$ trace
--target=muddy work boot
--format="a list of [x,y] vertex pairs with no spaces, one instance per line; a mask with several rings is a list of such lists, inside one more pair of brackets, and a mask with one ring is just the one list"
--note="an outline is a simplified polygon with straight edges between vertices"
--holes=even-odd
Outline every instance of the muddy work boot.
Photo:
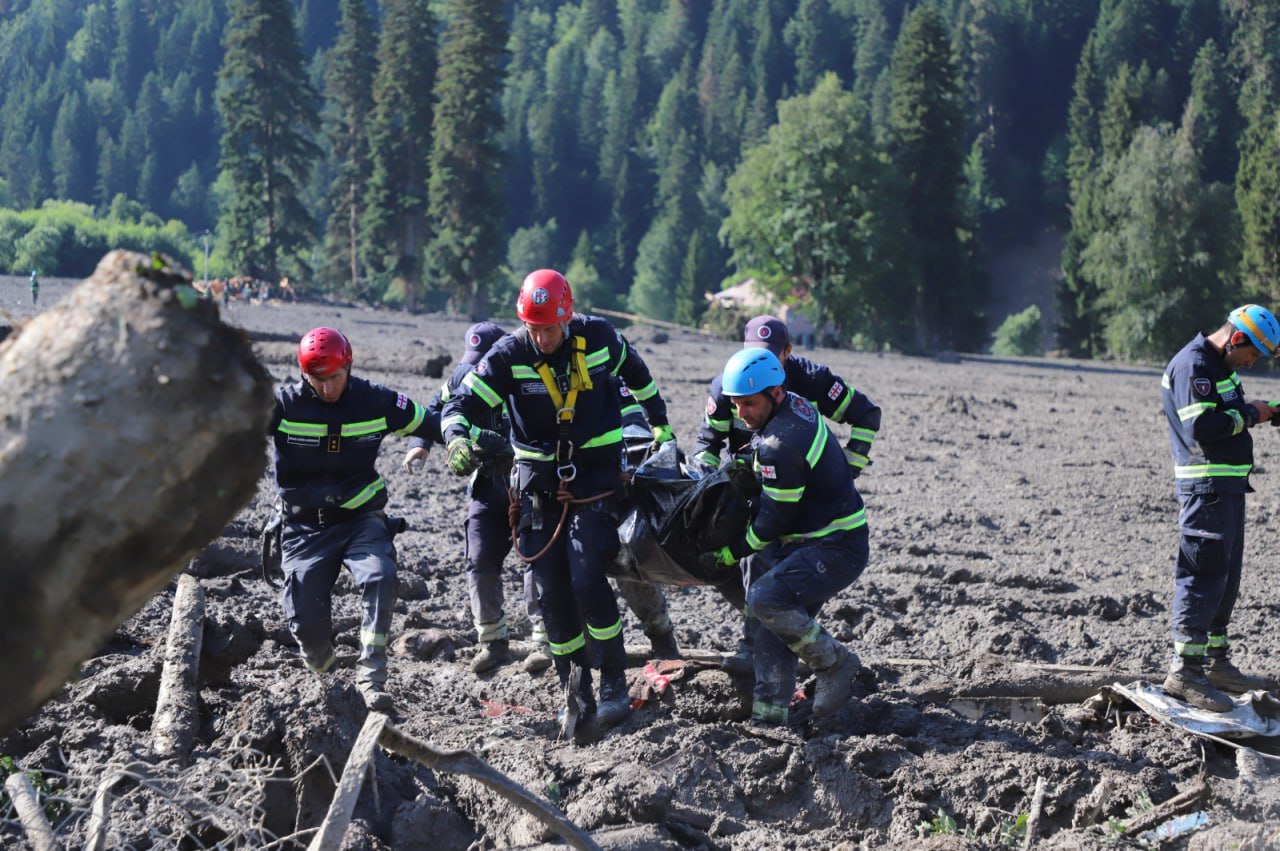
[[732,654],[722,656],[719,668],[732,676],[741,677],[754,677],[754,664],[752,650],[752,645],[740,640],[736,651]]
[[544,624],[540,618],[533,618],[530,641],[534,644],[534,648],[526,657],[523,663],[523,670],[527,673],[534,674],[539,673],[552,666],[553,662],[548,645],[548,638]]
[[834,714],[847,703],[852,693],[855,677],[861,666],[859,658],[852,652],[840,645],[836,645],[836,661],[824,669],[815,668],[817,679],[814,696],[812,713],[815,718]]
[[1212,712],[1226,712],[1232,710],[1233,704],[1229,696],[1215,687],[1207,677],[1204,670],[1202,657],[1180,657],[1176,658],[1162,686],[1163,690],[1169,695],[1184,701],[1197,708]]
[[1244,673],[1225,656],[1216,656],[1211,654],[1206,659],[1203,670],[1206,678],[1211,685],[1224,692],[1241,693],[1256,690],[1266,690],[1269,684],[1264,678]]
[[631,700],[625,670],[611,668],[601,670],[600,700],[596,712],[596,724],[600,730],[608,729],[622,722],[631,713]]
[[392,697],[386,692],[382,683],[370,681],[362,681],[357,683],[357,687],[368,709],[375,712],[389,712],[393,707]]
[[480,650],[472,660],[470,669],[475,673],[483,673],[511,661],[511,656],[508,639],[497,639],[490,641],[482,642]]
[[669,629],[664,631],[658,631],[651,633],[646,633],[651,643],[650,658],[658,660],[676,660],[681,658],[679,649],[673,631]]

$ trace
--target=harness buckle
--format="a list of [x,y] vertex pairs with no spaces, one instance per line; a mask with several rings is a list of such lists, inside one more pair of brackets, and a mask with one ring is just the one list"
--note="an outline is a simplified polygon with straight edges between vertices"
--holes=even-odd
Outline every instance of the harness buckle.
[[575,415],[575,407],[567,406],[557,408],[557,420],[562,424],[568,424],[572,423]]
[[561,482],[572,482],[576,477],[576,464],[571,461],[557,465],[557,475]]

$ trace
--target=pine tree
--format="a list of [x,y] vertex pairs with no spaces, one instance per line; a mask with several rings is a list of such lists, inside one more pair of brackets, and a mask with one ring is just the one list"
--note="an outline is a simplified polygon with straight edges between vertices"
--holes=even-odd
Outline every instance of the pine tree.
[[300,198],[308,173],[320,152],[310,135],[317,128],[316,93],[308,79],[288,0],[229,0],[230,17],[224,36],[224,60],[219,73],[218,106],[224,128],[220,166],[231,192],[219,226],[231,261],[245,272],[276,281],[283,267],[296,276],[305,270],[305,263],[294,255],[308,243],[316,227]]
[[366,261],[378,272],[389,274],[404,291],[404,305],[407,310],[416,310],[422,275],[422,247],[428,235],[425,220],[434,101],[430,94],[437,68],[436,23],[429,0],[386,0],[378,53],[378,66],[373,86],[374,106],[370,130],[372,166],[364,219]]
[[1239,130],[1239,118],[1230,96],[1230,87],[1225,68],[1225,58],[1213,41],[1206,41],[1196,55],[1191,74],[1191,92],[1183,111],[1181,131],[1198,154],[1203,179],[1207,182],[1231,182],[1237,168],[1238,152],[1235,143]]
[[956,66],[951,54],[950,41],[939,13],[931,7],[919,7],[907,17],[894,51],[889,156],[908,189],[902,201],[912,247],[908,267],[904,269],[903,284],[914,304],[917,319],[916,344],[928,350],[939,346],[972,347],[985,338],[978,326],[978,306],[982,303],[979,284],[965,236],[973,231],[963,209],[964,122]]
[[64,99],[56,118],[51,143],[51,160],[54,190],[59,198],[87,202],[93,201],[93,175],[94,137],[92,121],[85,108],[82,93],[77,89],[71,91]]
[[446,26],[442,38],[435,94],[436,104],[428,197],[428,216],[433,235],[425,253],[427,278],[448,288],[456,307],[478,320],[487,314],[487,293],[495,280],[501,257],[502,193],[499,185],[501,116],[498,106],[504,80],[503,63],[507,38],[503,0],[448,0],[445,6]]
[[326,228],[325,261],[332,274],[345,277],[351,293],[360,291],[361,221],[372,166],[369,137],[369,117],[373,112],[373,81],[376,69],[374,24],[365,0],[342,0],[339,31],[336,43],[328,58],[325,81],[328,116],[326,135],[335,174],[328,196],[332,211]]

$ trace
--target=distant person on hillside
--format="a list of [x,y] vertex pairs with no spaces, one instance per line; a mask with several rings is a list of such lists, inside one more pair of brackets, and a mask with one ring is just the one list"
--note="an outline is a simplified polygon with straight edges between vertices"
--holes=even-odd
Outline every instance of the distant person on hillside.
[[1241,580],[1245,517],[1245,494],[1252,490],[1248,478],[1254,466],[1251,427],[1272,419],[1278,409],[1262,401],[1247,401],[1237,370],[1253,366],[1261,357],[1275,357],[1280,346],[1280,324],[1269,310],[1252,303],[1232,310],[1226,322],[1209,336],[1198,334],[1168,364],[1162,378],[1162,397],[1174,467],[1175,490],[1180,504],[1180,543],[1175,563],[1175,585],[1171,616],[1173,659],[1163,687],[1166,692],[1204,710],[1226,713],[1234,706],[1226,692],[1241,692],[1267,687],[1262,679],[1244,674],[1229,659],[1228,629]]
[[[827,420],[849,425],[850,435],[844,446],[844,453],[852,475],[856,479],[870,462],[869,454],[881,424],[881,409],[866,396],[824,365],[793,354],[788,328],[782,320],[770,315],[758,315],[745,325],[743,348],[765,348],[778,359],[785,373],[787,390],[809,401]],[[706,472],[719,467],[722,451],[727,447],[732,456],[749,449],[753,433],[734,412],[733,406],[723,390],[721,375],[711,381],[704,420],[698,434],[693,458]],[[750,634],[754,626],[749,619],[736,652],[725,658],[723,665],[728,672],[745,675],[752,671]],[[736,580],[715,587],[739,612],[745,603],[745,584]]]
[[388,501],[385,484],[374,465],[383,439],[391,433],[439,441],[439,421],[406,395],[351,375],[352,347],[338,330],[319,326],[301,337],[298,353],[301,379],[278,387],[269,433],[274,445],[275,478],[285,510],[281,547],[285,580],[283,604],[291,634],[299,645],[308,670],[323,675],[338,662],[332,639],[331,592],[341,567],[347,567],[361,591],[364,610],[360,633],[361,654],[357,665],[356,684],[370,710],[389,711],[393,702],[384,689],[387,678],[387,644],[396,592],[397,570],[393,533],[383,509]]
[[766,348],[746,348],[732,355],[724,367],[720,384],[746,426],[757,434],[750,462],[763,490],[742,539],[702,557],[716,567],[731,567],[754,554],[753,579],[746,593],[746,609],[760,625],[754,632],[752,657],[754,678],[753,723],[786,726],[795,685],[798,657],[817,675],[813,708],[814,717],[833,714],[849,699],[860,663],[857,657],[821,627],[816,618],[825,603],[858,578],[868,563],[869,549],[865,510],[840,444],[814,406],[800,395],[785,390],[786,374],[777,357]]
[[30,276],[30,288],[32,305],[36,305],[38,300],[40,285],[39,279],[35,270],[32,270]]

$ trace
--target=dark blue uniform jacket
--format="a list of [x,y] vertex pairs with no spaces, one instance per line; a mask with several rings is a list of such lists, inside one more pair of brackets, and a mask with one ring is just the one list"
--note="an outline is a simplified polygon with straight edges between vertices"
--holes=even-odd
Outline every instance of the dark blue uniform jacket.
[[303,379],[278,387],[269,432],[273,440],[277,484],[286,504],[302,509],[339,508],[350,510],[374,510],[386,505],[385,483],[374,466],[382,440],[391,432],[439,441],[439,421],[432,422],[425,409],[405,395],[380,385],[352,376],[342,397],[334,404],[325,403]]
[[1248,478],[1253,466],[1253,447],[1249,428],[1257,423],[1257,412],[1246,400],[1243,386],[1237,374],[1229,369],[1222,355],[1200,334],[1175,355],[1168,364],[1162,377],[1162,396],[1174,466],[1176,493],[1238,493],[1251,491]]
[[[571,461],[574,475],[569,487],[575,497],[592,496],[617,487],[622,466],[622,426],[619,399],[613,378],[621,377],[654,426],[668,424],[666,408],[645,362],[605,319],[575,314],[568,324],[568,337],[555,353],[543,357],[524,328],[497,341],[444,406],[442,420],[445,443],[469,435],[470,426],[506,403],[521,489],[552,493],[558,488],[558,470]],[[559,394],[567,403],[571,382],[572,337],[582,337],[592,388],[578,392],[572,422],[562,434],[557,408],[537,366],[544,362],[549,366]],[[570,458],[556,456],[561,436],[573,450]]]
[[816,539],[835,533],[859,528],[866,524],[863,501],[855,486],[843,451],[816,408],[807,400],[797,394],[788,392],[780,404],[778,410],[755,438],[754,470],[762,485],[762,497],[744,539],[731,545],[730,551],[738,559],[762,550],[773,542],[792,543]]

